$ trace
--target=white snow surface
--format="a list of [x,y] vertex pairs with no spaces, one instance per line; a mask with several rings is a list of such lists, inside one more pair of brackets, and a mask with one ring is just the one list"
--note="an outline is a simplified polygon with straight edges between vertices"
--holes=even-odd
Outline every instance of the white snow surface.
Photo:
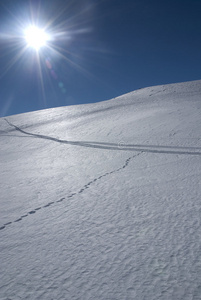
[[57,108],[0,118],[0,296],[1,300],[39,299],[43,300],[107,300],[135,299],[140,300],[170,299],[194,300],[201,299],[201,129],[201,81],[151,87],[138,90],[111,100],[92,104]]

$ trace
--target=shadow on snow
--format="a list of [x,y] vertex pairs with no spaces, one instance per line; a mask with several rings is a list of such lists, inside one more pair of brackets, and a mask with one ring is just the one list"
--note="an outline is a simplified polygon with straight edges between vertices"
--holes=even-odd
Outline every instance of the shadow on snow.
[[6,119],[5,119],[8,124],[13,127],[18,131],[29,136],[42,139],[49,140],[59,143],[64,144],[84,147],[102,149],[109,150],[130,151],[151,152],[149,153],[173,154],[194,155],[201,155],[201,148],[197,147],[188,147],[168,146],[152,145],[130,144],[122,144],[122,145],[114,143],[99,142],[85,141],[71,141],[59,139],[49,136],[38,134],[31,133],[26,131],[11,123]]

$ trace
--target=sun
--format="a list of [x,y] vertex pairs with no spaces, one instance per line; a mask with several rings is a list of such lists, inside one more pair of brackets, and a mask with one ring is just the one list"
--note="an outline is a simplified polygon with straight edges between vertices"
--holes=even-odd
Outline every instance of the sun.
[[[55,0],[55,13],[51,10],[51,18],[46,12],[46,5],[42,6],[43,0],[37,1],[30,1],[27,7],[20,15],[21,9],[19,15],[15,15],[16,11],[13,12],[8,10],[14,18],[9,21],[4,27],[5,31],[0,30],[0,45],[3,44],[3,49],[4,53],[0,50],[0,60],[4,55],[9,58],[3,67],[0,71],[0,79],[3,77],[15,66],[15,70],[24,70],[31,76],[37,77],[37,82],[39,82],[39,89],[42,95],[43,103],[45,107],[48,100],[46,97],[46,90],[52,84],[51,89],[58,87],[63,96],[67,90],[61,76],[66,77],[66,71],[69,75],[69,69],[74,68],[77,72],[81,72],[87,76],[93,77],[82,64],[83,59],[81,49],[85,49],[84,45],[81,47],[74,47],[79,41],[80,36],[84,34],[92,31],[92,27],[85,27],[85,20],[88,24],[88,9],[83,9],[77,11],[77,4],[72,4],[73,1],[64,1],[64,7],[57,6]],[[28,19],[23,17],[27,15]],[[6,52],[8,48],[8,54]]]
[[38,27],[34,26],[29,26],[25,31],[25,39],[28,46],[33,48],[37,51],[42,47],[47,45],[47,41],[49,40],[49,37],[47,33],[42,29]]

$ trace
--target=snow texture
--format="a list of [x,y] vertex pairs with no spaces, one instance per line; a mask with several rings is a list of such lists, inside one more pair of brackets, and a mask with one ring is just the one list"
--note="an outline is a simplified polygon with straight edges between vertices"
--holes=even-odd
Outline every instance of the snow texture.
[[0,119],[0,208],[0,300],[30,300],[51,300],[77,299],[86,300],[128,300],[132,299],[143,300],[169,299],[196,300],[201,299],[201,201],[201,81],[144,88],[108,101],[92,104],[51,109],[12,116]]

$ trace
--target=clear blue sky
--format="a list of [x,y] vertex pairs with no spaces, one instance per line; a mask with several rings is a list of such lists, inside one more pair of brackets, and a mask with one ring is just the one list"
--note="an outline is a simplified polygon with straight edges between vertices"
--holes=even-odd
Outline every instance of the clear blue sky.
[[[52,107],[95,102],[109,99],[142,87],[170,83],[201,79],[201,0],[195,0],[99,0],[36,0],[32,1],[24,0],[0,0],[0,116],[4,116]],[[32,48],[26,49],[23,30],[33,22],[41,27],[47,26],[47,31],[53,35],[54,39],[49,42],[48,47],[42,47],[38,53]]]

